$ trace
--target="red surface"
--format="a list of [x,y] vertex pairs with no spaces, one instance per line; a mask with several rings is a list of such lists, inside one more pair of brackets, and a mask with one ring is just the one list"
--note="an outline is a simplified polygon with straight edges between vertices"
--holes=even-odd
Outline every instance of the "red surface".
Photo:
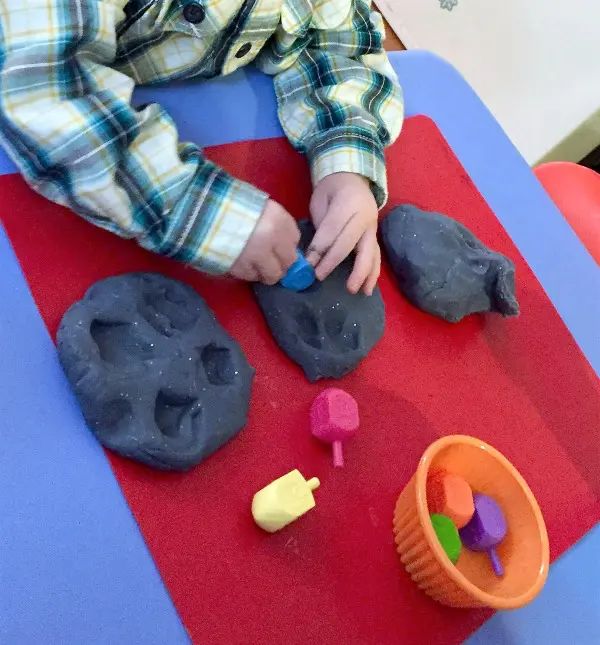
[[570,162],[550,162],[534,168],[535,174],[559,209],[598,264],[600,264],[600,174],[586,167]]
[[[553,558],[573,543],[599,519],[600,478],[598,381],[540,286],[434,126],[426,118],[409,119],[399,143],[389,152],[392,204],[409,201],[421,207],[442,211],[462,221],[489,245],[511,256],[516,261],[521,318],[472,317],[454,326],[417,311],[403,299],[385,268],[381,286],[387,309],[386,335],[362,366],[339,384],[360,403],[361,429],[345,447],[346,468],[333,470],[329,447],[310,436],[308,412],[312,401],[325,385],[307,383],[300,370],[283,356],[270,336],[247,285],[206,278],[192,270],[155,257],[92,226],[34,194],[15,176],[0,179],[6,226],[49,330],[54,334],[63,311],[96,279],[131,270],[158,270],[190,282],[203,294],[225,327],[238,339],[257,370],[249,424],[238,438],[189,474],[162,474],[113,456],[113,468],[188,630],[197,644],[300,643],[339,644],[458,643],[483,621],[487,612],[445,609],[422,594],[398,565],[390,527],[394,502],[427,445],[441,435],[459,432],[481,437],[505,453],[523,473],[538,498],[547,522]],[[238,175],[261,185],[299,217],[306,215],[310,184],[304,163],[282,139],[226,146],[210,151],[210,156]],[[320,477],[316,509],[277,535],[267,535],[254,526],[249,512],[252,493],[296,466],[307,477]]]

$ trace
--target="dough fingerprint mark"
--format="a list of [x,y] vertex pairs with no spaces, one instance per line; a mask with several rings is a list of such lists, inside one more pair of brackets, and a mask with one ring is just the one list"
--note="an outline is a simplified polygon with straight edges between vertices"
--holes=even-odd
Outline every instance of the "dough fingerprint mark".
[[297,331],[298,335],[303,342],[316,349],[322,349],[322,341],[319,332],[319,325],[315,316],[308,306],[304,305],[301,305],[296,312],[294,316],[294,320],[297,326]]
[[[171,393],[160,390],[157,396],[155,404],[155,413],[154,415],[157,426],[162,434],[170,438],[176,438],[184,434],[190,434],[189,430],[194,431],[198,415],[200,414],[201,408],[197,400],[193,398],[176,396]],[[191,427],[187,427],[188,423]]]
[[142,295],[142,301],[138,309],[143,318],[159,333],[169,338],[178,332],[184,332],[190,329],[196,321],[198,316],[197,311],[193,308],[188,306],[185,296],[171,285],[158,289],[152,283],[152,277],[147,277],[143,279],[147,286]]
[[347,317],[345,309],[341,308],[337,308],[328,315],[325,320],[325,330],[328,336],[334,338],[338,336],[342,333]]
[[201,368],[204,372],[209,383],[213,385],[220,386],[230,385],[234,383],[235,379],[235,367],[231,355],[231,351],[227,348],[218,346],[212,343],[200,350],[200,364]]
[[119,322],[106,322],[94,318],[90,326],[90,334],[98,349],[101,359],[105,362],[118,367],[125,367],[134,359],[148,360],[154,356],[154,345],[142,340],[131,324]]

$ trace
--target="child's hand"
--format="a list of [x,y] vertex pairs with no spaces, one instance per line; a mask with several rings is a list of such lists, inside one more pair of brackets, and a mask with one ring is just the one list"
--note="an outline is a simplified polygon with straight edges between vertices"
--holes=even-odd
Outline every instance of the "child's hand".
[[237,278],[249,281],[258,281],[270,285],[277,283],[285,274],[296,258],[296,251],[300,238],[300,233],[294,218],[279,204],[272,200],[268,200],[263,213],[241,254],[231,268],[230,274]]
[[307,259],[315,268],[318,279],[323,281],[356,247],[356,257],[353,270],[347,282],[349,292],[356,293],[362,288],[364,294],[371,295],[379,277],[381,262],[381,255],[377,239],[378,208],[367,179],[362,176],[351,173],[336,173],[326,177],[315,186],[310,208],[316,232],[307,252]]

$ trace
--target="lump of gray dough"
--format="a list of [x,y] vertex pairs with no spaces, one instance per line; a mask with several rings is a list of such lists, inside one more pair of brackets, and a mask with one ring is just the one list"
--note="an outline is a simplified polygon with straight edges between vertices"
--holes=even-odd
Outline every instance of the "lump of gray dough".
[[[270,286],[254,283],[254,289],[256,297],[276,342],[289,357],[301,366],[308,380],[313,382],[323,378],[340,378],[354,369],[380,339],[384,331],[385,317],[384,306],[380,291],[377,287],[372,296],[352,295],[347,291],[346,284],[352,270],[353,258],[348,258],[323,282],[317,281],[305,291],[296,292],[279,285]],[[304,253],[314,234],[314,228],[306,219],[298,223],[302,234],[300,248]]]
[[489,249],[461,224],[442,214],[422,211],[412,205],[403,205],[394,209],[381,223],[382,239],[391,265],[402,291],[409,301],[422,310],[451,322],[457,322],[469,314],[481,312],[497,312],[505,316],[513,316],[519,314],[519,306],[515,296],[515,265],[506,257]]
[[60,360],[79,402],[88,425],[102,444],[117,453],[159,469],[184,471],[199,463],[237,434],[246,423],[252,381],[254,373],[237,343],[225,332],[203,300],[191,287],[158,274],[131,273],[102,280],[93,285],[64,315],[56,338]]

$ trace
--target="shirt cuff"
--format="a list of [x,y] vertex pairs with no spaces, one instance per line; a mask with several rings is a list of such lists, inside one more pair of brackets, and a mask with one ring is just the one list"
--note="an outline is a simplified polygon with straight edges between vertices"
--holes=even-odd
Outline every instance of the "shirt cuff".
[[205,178],[197,196],[196,202],[179,235],[180,242],[175,253],[168,254],[207,273],[223,274],[228,272],[243,250],[265,208],[269,196],[252,185],[232,177],[220,168],[213,167],[212,172]]
[[342,127],[331,129],[313,136],[306,145],[306,152],[311,168],[312,181],[315,186],[324,178],[329,175],[340,172],[349,172],[361,175],[369,179],[379,208],[384,206],[388,198],[387,177],[385,162],[384,148],[378,140],[368,129],[356,127]]

